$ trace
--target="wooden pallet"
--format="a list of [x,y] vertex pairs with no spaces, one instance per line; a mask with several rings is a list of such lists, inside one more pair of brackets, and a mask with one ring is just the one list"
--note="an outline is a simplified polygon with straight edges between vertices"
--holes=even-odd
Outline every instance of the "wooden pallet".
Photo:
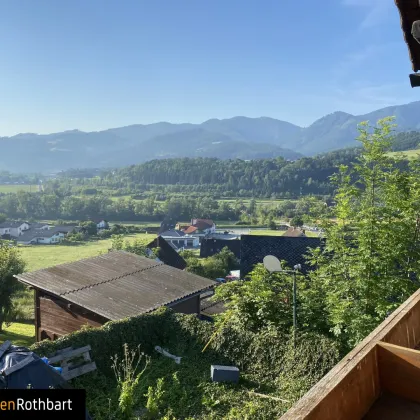
[[[47,360],[50,364],[59,363],[62,369],[62,375],[64,379],[69,380],[95,370],[97,369],[95,362],[91,362],[90,350],[91,352],[91,347],[89,345],[76,349],[70,347],[57,351],[55,355]],[[82,359],[84,360],[75,361],[76,357],[78,359]]]

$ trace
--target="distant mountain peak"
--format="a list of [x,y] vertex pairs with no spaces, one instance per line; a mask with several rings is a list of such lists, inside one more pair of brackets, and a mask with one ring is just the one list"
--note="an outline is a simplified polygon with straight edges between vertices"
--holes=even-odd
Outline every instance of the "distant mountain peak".
[[394,114],[400,131],[420,131],[420,100],[409,104],[384,108],[364,115],[354,115],[341,111],[333,112],[319,119],[309,126],[303,128],[288,122],[265,116],[253,118],[238,116],[226,119],[210,119],[200,124],[159,122],[151,124],[138,124],[94,132],[84,132],[76,129],[50,134],[22,133],[12,137],[0,137],[0,170],[8,170],[16,172],[33,172],[43,170],[50,172],[59,169],[99,167],[103,166],[114,167],[138,163],[157,158],[180,157],[216,157],[224,159],[232,159],[239,158],[244,160],[282,156],[288,159],[296,159],[304,154],[312,155],[357,145],[357,124],[368,119],[373,124],[379,119]]

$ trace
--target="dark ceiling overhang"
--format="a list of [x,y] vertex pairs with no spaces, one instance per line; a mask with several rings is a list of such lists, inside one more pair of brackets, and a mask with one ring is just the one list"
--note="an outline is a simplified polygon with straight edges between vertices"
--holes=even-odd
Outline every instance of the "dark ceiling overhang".
[[[400,14],[401,26],[404,38],[408,48],[413,71],[416,72],[420,70],[420,0],[394,0]],[[420,75],[414,74],[410,74],[410,80],[412,87],[420,86]]]

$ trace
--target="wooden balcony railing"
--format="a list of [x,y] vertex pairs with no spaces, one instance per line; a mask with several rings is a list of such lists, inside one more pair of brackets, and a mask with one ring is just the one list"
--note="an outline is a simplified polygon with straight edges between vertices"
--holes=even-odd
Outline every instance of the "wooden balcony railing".
[[285,420],[381,420],[420,419],[420,352],[416,348],[420,342],[420,288],[342,360],[287,412],[280,419]]

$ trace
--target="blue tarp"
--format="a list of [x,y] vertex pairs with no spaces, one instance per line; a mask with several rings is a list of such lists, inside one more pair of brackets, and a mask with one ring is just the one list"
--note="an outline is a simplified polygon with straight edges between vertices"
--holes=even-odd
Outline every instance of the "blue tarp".
[[[70,389],[72,388],[61,375],[59,369],[56,369],[48,364],[48,359],[40,357],[29,349],[25,347],[11,345],[0,359],[0,389],[25,389],[29,387],[36,389],[47,389],[51,388],[58,389]],[[5,370],[14,366],[26,359],[28,356],[32,356],[32,361],[21,368],[8,374],[3,373]],[[86,420],[93,420],[87,412],[86,412]]]

